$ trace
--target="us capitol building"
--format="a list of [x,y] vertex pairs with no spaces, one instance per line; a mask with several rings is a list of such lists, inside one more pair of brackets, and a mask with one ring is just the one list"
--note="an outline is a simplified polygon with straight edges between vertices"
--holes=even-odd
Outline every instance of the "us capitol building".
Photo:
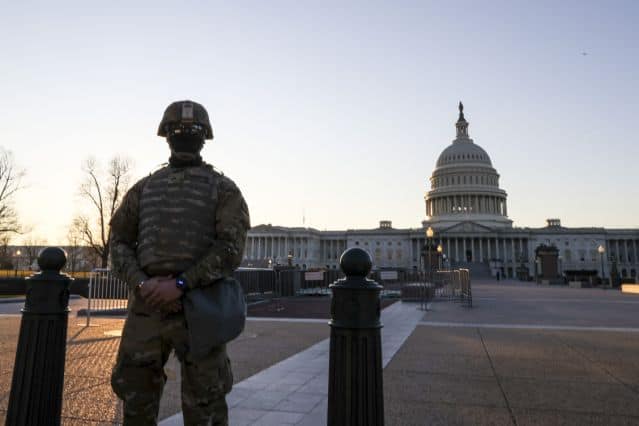
[[[303,269],[320,268],[337,269],[340,255],[345,249],[358,246],[368,251],[373,259],[374,268],[385,269],[423,270],[426,266],[426,252],[434,253],[441,267],[467,267],[475,277],[495,276],[528,279],[550,269],[557,278],[570,274],[575,279],[591,277],[609,277],[611,271],[616,269],[620,277],[637,278],[639,237],[639,229],[571,228],[562,227],[559,219],[548,219],[546,226],[541,228],[515,227],[508,217],[507,194],[499,185],[499,175],[486,151],[470,138],[462,104],[460,102],[455,139],[439,156],[430,180],[430,189],[425,196],[426,219],[418,229],[394,229],[390,221],[381,221],[379,228],[336,231],[321,231],[311,228],[258,225],[249,230],[243,262],[244,266],[262,267],[290,263]],[[425,231],[430,226],[434,232],[433,239],[427,239]],[[440,246],[442,256],[438,257],[434,247]],[[552,262],[542,265],[549,258]]]

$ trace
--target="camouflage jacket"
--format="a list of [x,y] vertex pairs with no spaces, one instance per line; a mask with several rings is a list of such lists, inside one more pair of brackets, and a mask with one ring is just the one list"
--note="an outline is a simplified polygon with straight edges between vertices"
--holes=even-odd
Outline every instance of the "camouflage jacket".
[[[248,208],[240,191],[231,179],[210,169],[215,174],[217,189],[217,200],[210,200],[216,203],[215,214],[215,223],[211,223],[211,229],[215,234],[215,239],[206,253],[180,274],[190,288],[206,285],[222,277],[231,275],[234,269],[238,267],[242,259],[246,237],[250,224]],[[140,282],[148,278],[151,273],[140,266],[138,252],[140,213],[142,193],[152,174],[137,182],[127,193],[111,220],[111,264],[115,275],[126,281],[132,290]]]

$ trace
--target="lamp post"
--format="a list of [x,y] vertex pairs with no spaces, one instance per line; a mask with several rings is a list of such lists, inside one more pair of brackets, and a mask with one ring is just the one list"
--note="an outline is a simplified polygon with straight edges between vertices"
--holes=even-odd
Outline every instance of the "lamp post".
[[562,263],[563,258],[562,256],[558,256],[558,273],[561,278],[563,278]]
[[441,264],[442,258],[443,248],[441,244],[440,243],[437,247],[438,257],[438,264],[440,271],[442,268],[442,262]]
[[18,249],[15,253],[15,263],[14,267],[15,269],[14,276],[18,277],[17,276],[17,272],[19,268],[20,259],[21,253],[22,255],[21,250]]
[[601,261],[601,269],[602,281],[602,285],[604,285],[605,274],[604,271],[604,257],[605,249],[603,245],[599,245],[598,249],[597,249],[600,255]]
[[433,231],[432,227],[429,226],[426,231],[427,242],[428,260],[428,272],[429,282],[432,282],[432,270],[431,253],[432,239],[434,235],[434,231]]

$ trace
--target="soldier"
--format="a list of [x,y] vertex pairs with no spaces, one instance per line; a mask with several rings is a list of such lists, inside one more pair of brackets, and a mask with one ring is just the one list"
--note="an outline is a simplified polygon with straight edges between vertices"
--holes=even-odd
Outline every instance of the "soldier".
[[228,425],[228,416],[225,395],[231,390],[233,380],[231,368],[225,346],[215,348],[207,357],[195,359],[189,352],[189,339],[181,301],[183,294],[196,287],[210,285],[221,278],[230,276],[240,263],[249,226],[249,212],[240,191],[230,179],[217,172],[202,160],[200,152],[206,139],[212,139],[213,135],[207,112],[202,105],[190,101],[179,101],[168,106],[158,129],[158,135],[166,138],[171,151],[168,165],[137,182],[127,193],[111,221],[111,259],[114,273],[126,282],[130,289],[129,309],[111,382],[114,391],[124,402],[124,425],[156,425],[160,399],[166,379],[163,368],[172,349],[181,363],[183,416],[186,425]]

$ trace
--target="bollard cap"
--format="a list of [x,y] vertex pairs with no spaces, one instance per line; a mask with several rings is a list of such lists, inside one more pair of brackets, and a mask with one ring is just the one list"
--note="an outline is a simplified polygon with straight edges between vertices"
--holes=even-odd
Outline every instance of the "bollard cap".
[[353,247],[345,251],[340,258],[340,266],[346,277],[366,277],[369,273],[372,267],[372,260],[368,252],[358,247]]
[[37,261],[41,271],[45,271],[58,272],[65,266],[67,260],[67,256],[66,252],[62,249],[58,247],[47,247],[41,251],[38,257]]

